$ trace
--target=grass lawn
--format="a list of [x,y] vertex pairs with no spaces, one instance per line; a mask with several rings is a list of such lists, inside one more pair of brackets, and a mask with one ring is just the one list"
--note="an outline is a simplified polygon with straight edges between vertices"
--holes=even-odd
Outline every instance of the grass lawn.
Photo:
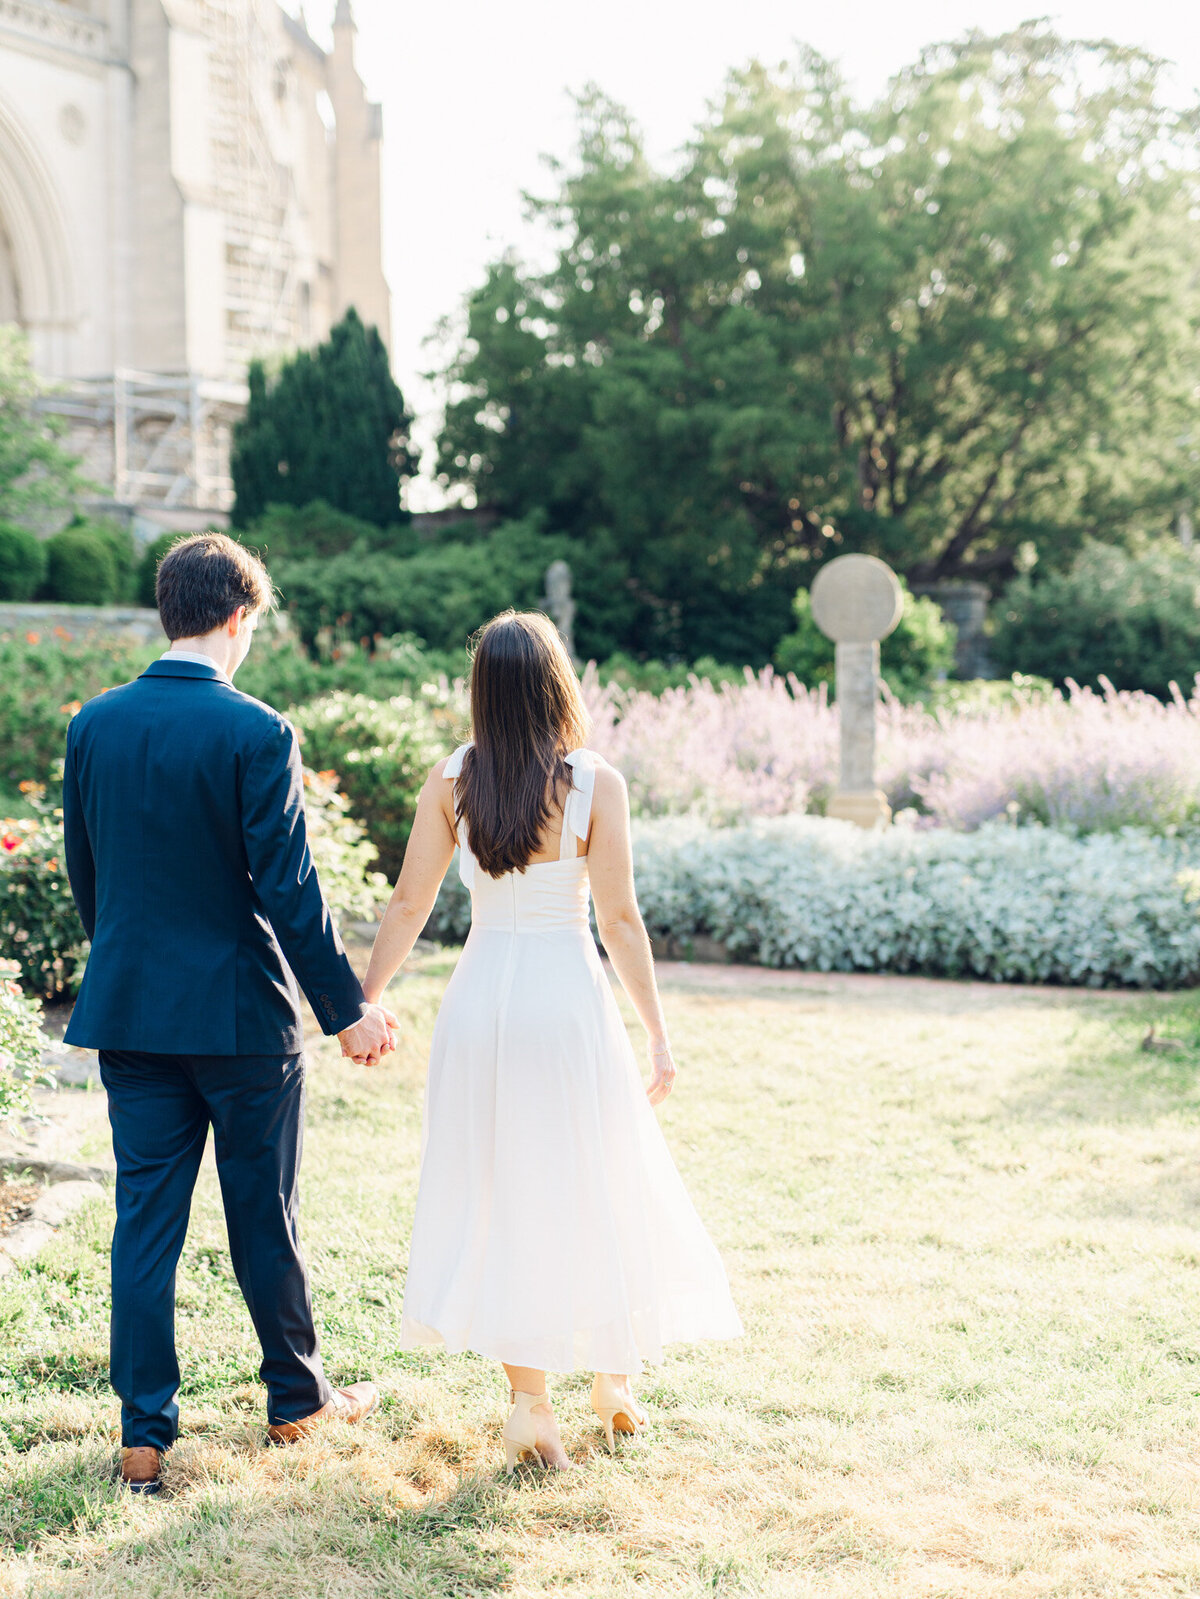
[[[105,1380],[108,1213],[98,1205],[62,1232],[34,1266],[0,1284],[0,1594],[265,1599],[506,1595],[1118,1596],[1200,1593],[1200,1014],[1195,999],[1086,995],[882,979],[807,978],[672,968],[663,974],[682,1074],[662,1117],[678,1162],[725,1256],[749,1332],[743,1343],[679,1349],[644,1381],[653,1429],[609,1459],[580,1373],[553,1385],[578,1473],[505,1477],[499,1435],[506,1399],[498,1369],[483,1360],[402,1354],[396,1343],[417,1168],[424,1050],[450,958],[440,957],[394,986],[407,1037],[395,1064],[369,1076],[319,1049],[312,1068],[304,1188],[305,1237],[328,1368],[335,1381],[374,1375],[386,1395],[381,1414],[360,1431],[334,1430],[291,1450],[266,1450],[256,1348],[231,1276],[214,1175],[206,1164],[181,1268],[178,1309],[185,1425],[160,1500],[131,1501],[110,1486],[118,1412]],[[555,1201],[554,1151],[545,1151],[529,1194],[532,1212]],[[1150,1018],[1185,1040],[1173,1054],[1138,1050]],[[94,1119],[87,1154],[103,1154],[103,1124]]]

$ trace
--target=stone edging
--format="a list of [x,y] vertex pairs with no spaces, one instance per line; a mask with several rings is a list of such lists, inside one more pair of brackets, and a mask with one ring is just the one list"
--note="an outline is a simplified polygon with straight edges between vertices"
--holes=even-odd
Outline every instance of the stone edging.
[[0,1171],[12,1173],[29,1173],[46,1178],[48,1185],[33,1203],[31,1216],[0,1238],[0,1279],[9,1274],[17,1264],[26,1264],[35,1258],[65,1221],[89,1201],[108,1197],[101,1180],[110,1175],[99,1168],[13,1157],[0,1159]]

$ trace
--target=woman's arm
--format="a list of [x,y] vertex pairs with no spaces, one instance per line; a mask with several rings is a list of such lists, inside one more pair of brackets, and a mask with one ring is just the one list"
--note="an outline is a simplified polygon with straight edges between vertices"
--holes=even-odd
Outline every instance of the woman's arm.
[[422,789],[413,828],[406,849],[401,872],[375,940],[363,988],[369,1001],[376,1003],[410,952],[433,909],[440,886],[451,861],[456,842],[452,817],[453,787],[443,776],[444,760],[433,768]]
[[639,911],[634,887],[628,798],[624,778],[614,768],[604,765],[596,770],[588,855],[590,879],[601,941],[620,980],[648,1034],[652,1077],[647,1092],[652,1105],[662,1102],[672,1090],[675,1072],[655,976],[649,940]]

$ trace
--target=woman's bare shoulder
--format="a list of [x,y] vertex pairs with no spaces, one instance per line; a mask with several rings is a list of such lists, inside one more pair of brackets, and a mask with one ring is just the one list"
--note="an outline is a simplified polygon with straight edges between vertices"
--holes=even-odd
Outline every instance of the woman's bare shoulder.
[[627,785],[622,773],[601,756],[596,756],[593,805],[624,805],[627,793]]

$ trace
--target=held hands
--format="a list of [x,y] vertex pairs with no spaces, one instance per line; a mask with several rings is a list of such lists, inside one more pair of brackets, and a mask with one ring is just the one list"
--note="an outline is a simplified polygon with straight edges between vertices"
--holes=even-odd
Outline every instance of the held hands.
[[676,1069],[669,1044],[664,1040],[656,1041],[651,1039],[649,1049],[649,1053],[652,1075],[647,1090],[647,1095],[651,1105],[656,1106],[664,1101],[672,1091],[676,1074]]
[[388,1053],[395,1049],[395,1031],[399,1026],[398,1019],[392,1012],[377,1004],[366,1004],[358,1021],[338,1034],[343,1056],[351,1059],[360,1065],[374,1066]]

